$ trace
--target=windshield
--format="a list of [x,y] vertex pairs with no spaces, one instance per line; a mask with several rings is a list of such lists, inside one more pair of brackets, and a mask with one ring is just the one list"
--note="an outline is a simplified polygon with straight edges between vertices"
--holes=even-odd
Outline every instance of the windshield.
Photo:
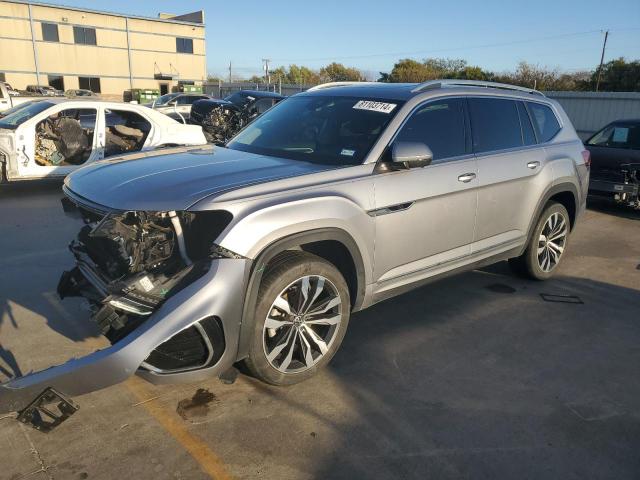
[[361,164],[373,145],[390,121],[395,115],[403,102],[349,97],[307,96],[295,96],[281,102],[251,123],[227,144],[227,148],[261,154],[330,165],[354,165]]
[[607,147],[633,149],[640,149],[640,125],[630,124],[615,124],[606,127],[591,138],[587,143],[589,145],[603,147]]
[[156,105],[164,105],[171,101],[174,98],[181,94],[179,93],[169,93],[171,94],[166,94],[159,97],[155,102]]
[[230,95],[223,99],[232,103],[237,106],[241,107],[250,101],[255,99],[255,97],[238,92]]
[[27,101],[10,108],[1,112],[0,113],[0,118],[10,115],[17,111],[30,105],[36,102],[32,101]]
[[15,129],[22,124],[36,115],[50,107],[54,104],[47,101],[30,101],[12,108],[10,113],[7,114],[0,119],[0,128]]

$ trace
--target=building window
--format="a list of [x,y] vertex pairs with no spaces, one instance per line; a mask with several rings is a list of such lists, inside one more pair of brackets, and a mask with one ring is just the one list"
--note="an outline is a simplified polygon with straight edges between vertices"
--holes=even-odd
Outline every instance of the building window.
[[1,82],[5,82],[6,81],[6,77],[4,72],[0,72],[0,80]]
[[59,42],[58,25],[50,23],[45,23],[41,23],[42,31],[42,37],[44,41],[53,42]]
[[64,80],[62,76],[48,75],[48,85],[58,90],[64,91]]
[[97,45],[96,40],[96,32],[94,28],[90,28],[74,26],[73,28],[74,34],[74,41],[76,44],[93,45]]
[[177,39],[176,37],[176,49],[177,53],[186,53],[193,54],[193,40],[191,39],[178,37]]
[[79,77],[79,89],[89,90],[95,93],[101,93],[100,78],[98,77]]

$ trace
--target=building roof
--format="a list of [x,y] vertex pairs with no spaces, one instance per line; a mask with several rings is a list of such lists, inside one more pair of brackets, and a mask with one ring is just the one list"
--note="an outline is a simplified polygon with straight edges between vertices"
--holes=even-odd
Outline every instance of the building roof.
[[[202,11],[179,15],[167,18],[166,15],[162,17],[149,17],[137,15],[131,15],[108,11],[77,7],[36,1],[22,0],[2,0],[11,3],[39,6],[50,8],[54,8],[105,15],[159,22],[176,24],[180,24],[204,27],[204,12]],[[187,21],[186,18],[202,19],[202,21]]]

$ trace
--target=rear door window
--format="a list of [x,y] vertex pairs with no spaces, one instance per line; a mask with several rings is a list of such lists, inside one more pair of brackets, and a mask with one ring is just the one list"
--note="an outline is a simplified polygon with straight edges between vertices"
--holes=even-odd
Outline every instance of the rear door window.
[[143,117],[137,113],[123,110],[105,109],[105,157],[141,150],[151,129],[151,124]]
[[424,143],[433,151],[433,161],[460,156],[468,153],[466,142],[466,133],[464,109],[464,99],[457,98],[430,102],[418,108],[407,121],[398,134],[395,141],[420,142]]
[[538,138],[539,143],[544,143],[549,141],[560,131],[560,125],[552,109],[546,105],[533,102],[527,102],[527,106],[531,115]]
[[519,116],[516,102],[508,99],[484,98],[468,98],[471,123],[474,152],[479,153],[508,149],[523,146],[523,141]]

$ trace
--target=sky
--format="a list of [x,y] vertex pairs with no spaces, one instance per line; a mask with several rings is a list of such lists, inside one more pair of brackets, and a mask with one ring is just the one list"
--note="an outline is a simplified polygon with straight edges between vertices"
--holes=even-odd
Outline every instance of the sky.
[[522,61],[570,72],[596,68],[599,62],[605,30],[610,30],[604,62],[615,58],[640,59],[640,0],[578,0],[497,1],[459,0],[452,1],[404,0],[383,1],[359,0],[326,0],[319,2],[281,0],[263,1],[245,0],[241,2],[190,0],[111,0],[107,2],[94,2],[86,0],[46,0],[50,3],[154,17],[161,11],[179,14],[205,9],[208,72],[226,78],[230,61],[234,76],[245,77],[262,73],[261,59],[270,57],[272,67],[294,63],[316,69],[333,61],[360,68],[371,80],[376,78],[379,71],[390,71],[399,58],[423,59],[430,57],[459,58],[488,70],[499,72],[512,70]]

